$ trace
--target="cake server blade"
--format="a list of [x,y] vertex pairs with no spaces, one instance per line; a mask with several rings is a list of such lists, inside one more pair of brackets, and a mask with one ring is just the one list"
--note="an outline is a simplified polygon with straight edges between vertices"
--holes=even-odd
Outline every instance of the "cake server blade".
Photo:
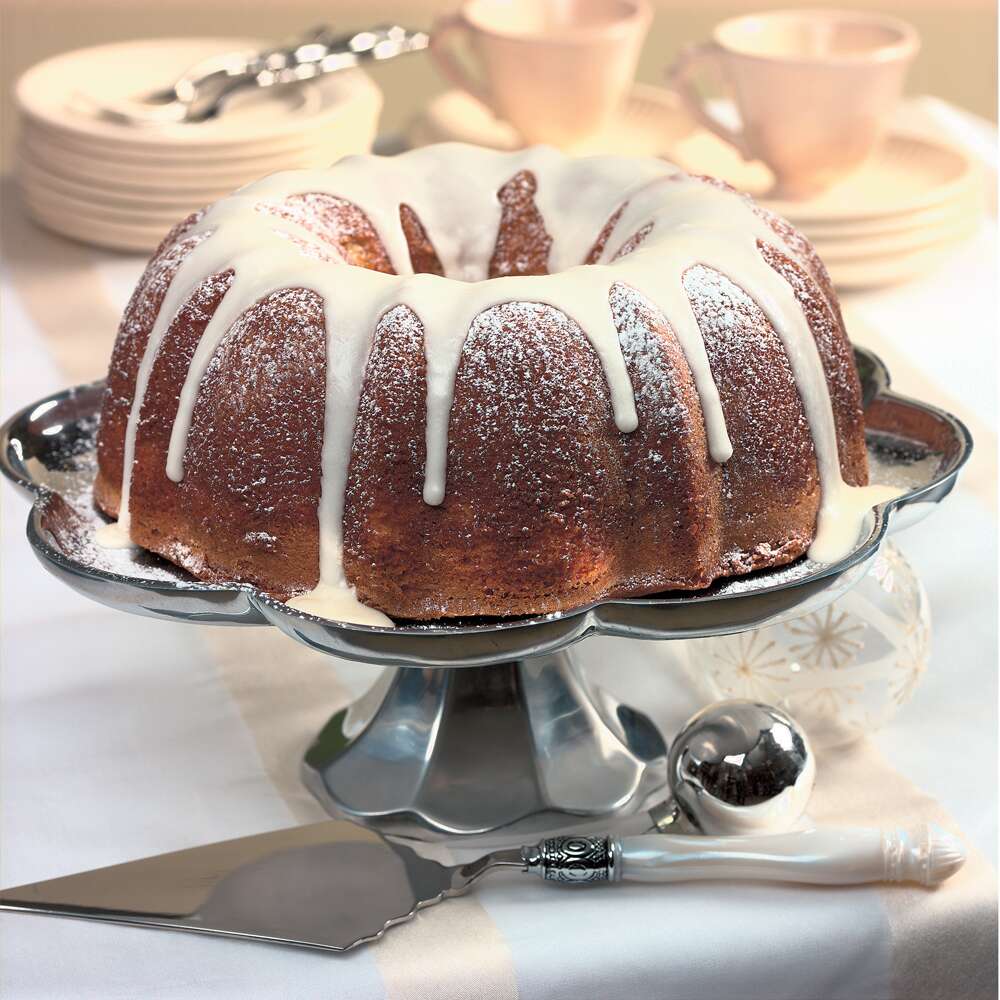
[[347,821],[329,821],[221,842],[0,891],[0,908],[196,932],[338,951],[379,938],[386,929],[413,916],[418,909],[465,891],[483,874],[495,868],[512,868],[566,884],[617,881],[671,882],[698,879],[765,879],[833,885],[880,881],[912,881],[933,886],[959,870],[965,857],[961,844],[943,831],[926,826],[915,831],[837,828],[778,834],[720,837],[653,835],[620,838],[574,835],[549,838],[536,845],[492,852],[468,863],[449,867],[420,856],[408,846]]
[[429,904],[454,888],[451,870],[352,822],[332,820],[169,853],[0,891],[0,908],[200,932],[340,951],[380,936],[387,926],[410,917],[419,905]]

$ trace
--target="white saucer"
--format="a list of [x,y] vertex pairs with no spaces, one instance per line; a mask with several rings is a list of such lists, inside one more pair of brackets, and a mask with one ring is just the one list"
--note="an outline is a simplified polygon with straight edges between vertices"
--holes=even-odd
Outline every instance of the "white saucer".
[[668,156],[684,169],[721,178],[794,223],[808,229],[809,224],[851,224],[861,221],[903,216],[946,203],[967,194],[976,187],[978,179],[974,163],[964,151],[926,137],[903,133],[889,133],[866,163],[841,181],[814,198],[796,201],[771,197],[772,175],[761,163],[744,161],[734,149],[707,131],[699,129],[672,146]]
[[811,241],[824,244],[863,239],[877,239],[885,236],[914,233],[944,225],[972,216],[978,218],[983,212],[983,199],[981,190],[973,189],[943,204],[901,215],[858,220],[847,223],[836,222],[808,223],[808,230]]
[[976,163],[962,150],[927,135],[891,130],[864,165],[818,196],[798,202],[769,196],[774,178],[763,164],[744,161],[734,149],[700,127],[676,143],[667,155],[686,170],[720,177],[788,220],[810,239],[839,289],[857,289],[881,286],[911,279],[935,267],[976,230],[983,211],[982,182]]
[[[696,128],[672,92],[660,87],[635,83],[618,116],[603,132],[575,146],[569,151],[578,155],[613,154],[632,156],[659,156]],[[461,141],[504,150],[523,148],[524,142],[512,126],[494,116],[490,109],[463,91],[451,90],[435,98],[412,124],[408,133],[409,145],[417,146],[446,141]]]

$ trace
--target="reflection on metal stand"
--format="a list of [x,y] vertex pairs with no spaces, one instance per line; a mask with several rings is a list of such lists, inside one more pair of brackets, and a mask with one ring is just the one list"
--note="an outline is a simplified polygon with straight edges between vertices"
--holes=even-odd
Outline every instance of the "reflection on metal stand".
[[308,752],[304,765],[305,781],[328,810],[395,833],[485,833],[531,818],[551,828],[632,815],[658,799],[649,797],[666,783],[665,741],[645,714],[586,684],[566,649],[589,635],[668,639],[729,635],[813,612],[841,596],[865,575],[890,529],[915,523],[950,492],[973,444],[965,426],[948,413],[890,392],[887,370],[872,353],[855,349],[863,391],[869,460],[875,480],[899,486],[902,496],[873,509],[869,531],[840,563],[825,565],[807,562],[720,583],[704,592],[607,601],[533,619],[463,621],[375,628],[305,616],[249,585],[200,583],[172,565],[140,552],[113,566],[103,565],[92,534],[101,521],[92,504],[96,431],[103,390],[101,382],[64,391],[24,409],[0,428],[0,471],[36,499],[28,523],[28,538],[46,569],[77,591],[115,609],[176,622],[273,626],[320,652],[389,668],[366,696],[329,722]]
[[406,668],[388,673],[362,701],[335,716],[306,754],[303,769],[306,784],[333,815],[342,814],[389,832],[412,833],[414,822],[442,833],[483,833],[540,813],[558,812],[580,817],[601,817],[635,810],[665,779],[665,744],[655,725],[641,712],[615,702],[604,692],[595,699],[567,651],[489,666],[449,670]]

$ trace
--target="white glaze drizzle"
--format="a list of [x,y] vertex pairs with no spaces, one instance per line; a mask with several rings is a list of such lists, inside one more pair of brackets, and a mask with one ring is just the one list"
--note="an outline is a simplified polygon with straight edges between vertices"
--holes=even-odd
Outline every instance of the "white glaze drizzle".
[[[362,381],[374,331],[381,314],[398,304],[410,307],[423,325],[427,368],[425,502],[442,504],[446,487],[448,427],[456,374],[467,332],[476,314],[509,301],[544,302],[575,320],[595,350],[605,372],[616,426],[625,433],[638,427],[634,396],[608,300],[615,281],[633,286],[664,313],[686,357],[701,403],[711,458],[720,463],[728,460],[733,450],[703,339],[681,277],[695,263],[712,267],[744,288],[768,317],[784,345],[813,435],[822,494],[811,558],[832,562],[851,549],[870,506],[896,493],[885,487],[852,488],[842,481],[834,419],[822,363],[811,330],[791,287],[763,260],[756,242],[783,243],[740,196],[679,174],[664,161],[609,157],[572,159],[544,146],[507,154],[449,142],[393,157],[353,156],[327,171],[289,171],[257,181],[211,207],[189,233],[209,233],[184,259],[165,296],[142,358],[126,432],[120,516],[101,540],[104,544],[128,543],[129,497],[138,418],[154,361],[169,325],[204,279],[231,268],[235,277],[197,345],[181,392],[167,457],[167,476],[180,482],[185,448],[201,380],[219,344],[241,313],[272,292],[290,287],[314,290],[323,300],[327,339],[327,388],[320,506],[320,579],[317,589],[288,602],[305,611],[341,620],[391,626],[390,619],[358,602],[343,573],[342,526],[348,467]],[[375,228],[396,275],[305,257],[294,241],[320,242],[303,226],[257,209],[261,203],[279,204],[293,194],[326,193],[357,205]],[[551,240],[548,275],[486,279],[501,217],[499,189],[520,171],[530,171],[536,181],[535,201]],[[421,221],[447,276],[414,274],[399,214],[399,205],[409,205]],[[608,221],[624,205],[596,265],[580,263]],[[617,248],[646,226],[650,232],[637,250],[616,259]]]

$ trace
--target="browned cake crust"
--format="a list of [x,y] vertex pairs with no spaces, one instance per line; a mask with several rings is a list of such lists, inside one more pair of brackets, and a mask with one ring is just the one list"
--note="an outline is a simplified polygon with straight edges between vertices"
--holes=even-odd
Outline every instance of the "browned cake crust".
[[[738,285],[704,265],[689,267],[683,279],[703,336],[735,451],[724,467],[709,459],[699,399],[683,354],[664,316],[626,284],[613,285],[610,302],[636,399],[640,428],[629,435],[616,430],[601,364],[574,320],[549,306],[518,302],[492,307],[474,320],[462,352],[449,428],[447,496],[439,507],[422,501],[426,396],[423,330],[417,316],[404,305],[391,310],[378,322],[364,380],[349,469],[344,524],[344,568],[361,601],[399,619],[523,615],[557,611],[607,597],[703,588],[718,578],[787,563],[804,554],[814,535],[820,492],[812,437],[783,347],[763,312]],[[209,581],[248,581],[281,598],[310,589],[318,582],[318,508],[326,384],[323,304],[315,292],[292,288],[273,293],[244,313],[224,338],[201,383],[179,484],[164,474],[169,438],[187,368],[201,334],[233,278],[230,270],[205,280],[171,324],[154,363],[138,424],[130,499],[132,540]],[[763,258],[792,285],[809,321],[827,374],[845,482],[867,483],[860,387],[850,346],[827,274],[809,244],[785,222],[757,209],[795,254],[759,243]],[[197,215],[173,230],[153,257],[125,312],[108,373],[98,445],[97,506],[108,515],[118,515],[125,433],[143,351],[171,277],[201,236],[184,237]],[[491,276],[544,273],[550,240],[533,200],[534,177],[523,171],[501,189],[502,221],[489,271]],[[289,197],[279,211],[313,231],[355,265],[390,271],[388,256],[364,213],[344,201],[320,194]],[[417,215],[405,204],[400,215],[416,271],[441,273],[441,265]],[[612,227],[611,218],[587,259],[595,260]],[[621,250],[627,253],[642,241],[642,231]]]

